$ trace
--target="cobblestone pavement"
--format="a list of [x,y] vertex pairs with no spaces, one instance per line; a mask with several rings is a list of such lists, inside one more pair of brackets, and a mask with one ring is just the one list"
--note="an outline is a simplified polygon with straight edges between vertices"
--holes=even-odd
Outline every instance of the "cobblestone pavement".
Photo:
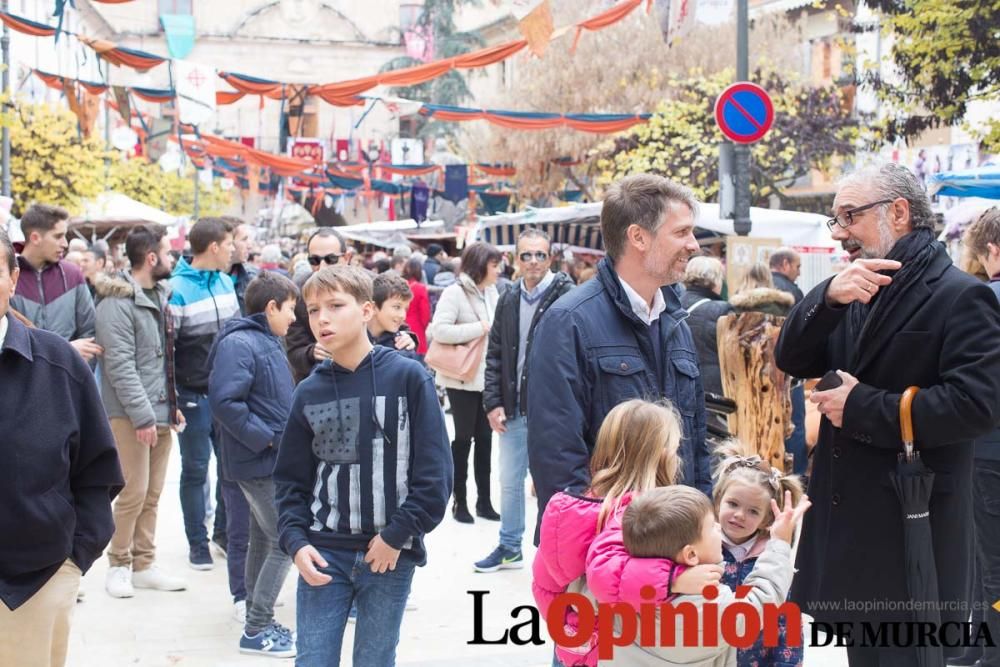
[[[189,569],[178,494],[180,456],[175,444],[167,480],[160,502],[158,525],[158,562],[163,569],[187,579],[188,591],[174,593],[138,590],[134,599],[113,599],[103,590],[108,559],[101,558],[83,580],[84,600],[77,605],[71,633],[69,667],[121,667],[135,665],[146,667],[222,667],[293,663],[239,654],[236,648],[242,627],[233,619],[224,561],[217,558],[215,568],[206,572]],[[483,636],[490,641],[502,636],[506,629],[529,618],[525,611],[513,620],[510,612],[520,605],[532,605],[530,567],[490,574],[475,574],[471,564],[489,553],[497,543],[498,523],[478,519],[473,526],[458,524],[449,516],[427,539],[429,565],[416,571],[410,600],[418,607],[404,616],[397,657],[400,667],[456,667],[466,665],[489,667],[549,667],[552,648],[542,627],[543,646],[468,645],[473,636],[473,599],[469,590],[490,591],[484,598]],[[294,628],[296,575],[293,567],[279,599],[284,604],[275,611],[279,621]],[[806,667],[838,667],[847,663],[842,650],[825,648],[806,650]],[[529,498],[525,560],[529,565],[535,553],[529,542],[534,529],[534,498]],[[347,627],[342,665],[349,666],[354,626]],[[499,508],[499,486],[494,443],[494,506]]]

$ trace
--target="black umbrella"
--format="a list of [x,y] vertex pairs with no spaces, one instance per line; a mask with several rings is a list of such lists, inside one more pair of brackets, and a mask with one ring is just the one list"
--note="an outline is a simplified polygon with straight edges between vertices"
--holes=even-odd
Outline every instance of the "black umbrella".
[[[939,595],[930,521],[929,505],[935,474],[923,464],[919,452],[915,451],[911,409],[913,400],[918,391],[918,387],[909,387],[903,394],[900,403],[900,422],[904,449],[899,455],[896,470],[890,474],[893,485],[900,500],[904,524],[904,566],[909,596],[915,603],[913,621],[933,623],[935,628],[940,626]],[[941,646],[925,646],[917,648],[919,667],[941,667],[945,664]]]

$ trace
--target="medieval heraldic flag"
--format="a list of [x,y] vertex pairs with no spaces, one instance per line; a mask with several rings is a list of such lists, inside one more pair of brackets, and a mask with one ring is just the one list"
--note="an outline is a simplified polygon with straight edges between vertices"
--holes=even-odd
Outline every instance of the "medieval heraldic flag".
[[199,64],[184,60],[172,60],[172,67],[179,110],[180,122],[191,125],[198,126],[209,119],[214,115],[216,107],[216,82],[218,78],[216,70],[209,66]]

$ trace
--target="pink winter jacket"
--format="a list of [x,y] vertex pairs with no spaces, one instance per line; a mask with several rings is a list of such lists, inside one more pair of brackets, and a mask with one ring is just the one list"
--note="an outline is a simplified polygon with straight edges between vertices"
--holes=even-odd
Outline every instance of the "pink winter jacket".
[[[586,562],[587,585],[594,598],[600,603],[627,603],[638,609],[638,605],[644,603],[661,603],[670,599],[672,582],[687,568],[668,559],[634,558],[628,553],[623,540],[622,519],[624,512],[620,511],[607,521],[604,529],[593,541],[589,549]],[[644,586],[652,586],[656,596],[651,599],[642,599],[641,592]]]
[[[599,537],[597,531],[597,523],[603,500],[561,492],[554,495],[548,503],[542,518],[539,547],[533,565],[533,595],[543,618],[547,618],[550,605],[557,596],[565,592],[572,583],[584,576],[587,570],[587,554]],[[606,573],[608,580],[627,581],[626,586],[630,591],[633,581],[654,585],[657,592],[656,601],[667,600],[669,583],[683,570],[668,560],[631,558],[622,548],[622,554],[608,564],[614,570]],[[594,667],[597,663],[596,635],[589,643],[577,649],[556,646],[556,656],[566,666],[584,665]],[[574,634],[578,626],[576,612],[569,612],[564,621],[569,634]],[[617,516],[608,521],[609,525],[618,517],[618,534],[621,539],[620,516],[632,497],[626,495]],[[636,593],[636,604],[640,601]]]

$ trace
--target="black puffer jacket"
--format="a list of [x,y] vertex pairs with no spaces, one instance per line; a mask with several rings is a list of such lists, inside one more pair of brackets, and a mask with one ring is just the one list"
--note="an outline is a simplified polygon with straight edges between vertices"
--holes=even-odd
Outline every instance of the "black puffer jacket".
[[690,312],[686,321],[691,330],[698,353],[704,391],[723,395],[720,365],[718,353],[716,326],[719,318],[733,312],[732,306],[712,290],[695,285],[688,288],[681,298],[681,305],[688,310],[703,299],[709,299]]
[[[487,413],[498,407],[503,407],[506,416],[511,417],[515,412],[515,400],[520,404],[520,414],[527,415],[526,390],[518,397],[517,365],[519,346],[521,287],[524,279],[520,279],[502,291],[496,309],[493,325],[490,330],[486,361],[483,403]],[[526,357],[530,353],[532,338],[540,318],[551,304],[574,287],[574,281],[566,274],[558,271],[536,311],[528,335]],[[528,365],[526,361],[523,376],[520,382],[521,387],[527,387]]]

